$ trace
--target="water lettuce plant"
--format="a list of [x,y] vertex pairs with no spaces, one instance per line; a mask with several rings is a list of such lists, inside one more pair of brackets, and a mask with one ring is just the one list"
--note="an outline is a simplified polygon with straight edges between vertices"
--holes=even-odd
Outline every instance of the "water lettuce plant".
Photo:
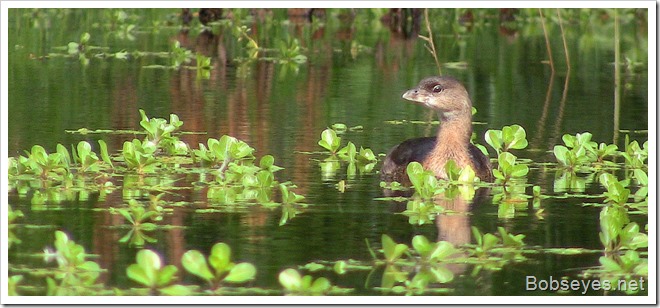
[[11,248],[13,244],[20,244],[22,241],[17,237],[13,231],[13,230],[16,226],[15,221],[19,218],[23,217],[25,215],[19,210],[13,210],[10,204],[8,207],[8,214],[7,218],[8,222],[8,231],[7,235],[8,241],[8,247]]
[[172,135],[172,133],[178,130],[183,124],[183,123],[176,114],[170,114],[170,119],[168,123],[167,120],[160,118],[148,118],[144,110],[140,109],[139,111],[141,116],[140,124],[146,132],[146,137],[143,143],[147,143],[152,146],[158,149],[164,149],[168,154],[173,155],[179,154],[183,155],[187,154],[187,148],[186,144],[178,139],[178,137]]
[[[118,241],[121,243],[127,243],[132,246],[137,247],[142,247],[147,242],[151,243],[156,242],[156,239],[149,236],[145,233],[153,231],[158,227],[154,222],[161,214],[158,210],[145,208],[135,200],[130,199],[128,208],[122,208],[115,210],[130,223],[131,228],[127,234]],[[110,212],[114,212],[112,208]]]
[[502,152],[507,152],[512,149],[523,149],[527,147],[528,143],[526,139],[526,133],[523,127],[517,125],[505,126],[500,130],[488,130],[485,134],[485,140],[495,150],[498,155]]
[[212,247],[211,252],[207,260],[202,253],[196,250],[189,250],[182,256],[181,265],[190,273],[204,280],[208,283],[211,290],[216,290],[224,284],[238,284],[254,279],[256,274],[256,268],[250,263],[245,262],[236,264],[231,261],[231,249],[226,243],[217,243]]
[[171,44],[170,49],[170,55],[171,67],[177,68],[184,64],[191,62],[194,55],[193,55],[192,51],[181,46],[181,43],[177,40]]
[[139,174],[151,173],[154,172],[160,163],[155,157],[156,147],[152,142],[143,142],[137,139],[133,139],[132,141],[125,141],[122,150],[122,157],[128,170],[133,170]]
[[517,162],[517,157],[509,152],[503,152],[498,155],[498,165],[497,169],[493,169],[493,174],[497,180],[502,182],[503,185],[507,185],[511,179],[520,178],[525,177],[529,171],[529,167],[525,164],[521,164]]
[[495,263],[486,265],[493,265],[497,268],[500,268],[503,263],[507,261],[521,261],[527,259],[522,255],[525,243],[523,241],[525,235],[521,234],[515,235],[509,233],[502,227],[498,227],[498,232],[500,237],[490,233],[483,233],[477,228],[473,226],[471,227],[473,238],[475,239],[476,245],[470,246],[469,253],[472,255],[481,260],[495,261]]
[[47,290],[47,295],[92,295],[103,287],[96,282],[102,270],[96,262],[87,260],[88,255],[83,247],[73,241],[62,231],[56,231],[54,245],[55,249],[53,252],[48,248],[44,250],[44,255],[46,260],[55,260],[58,266],[57,270],[53,271],[50,275],[46,276]]
[[599,232],[599,237],[605,249],[605,252],[612,252],[626,249],[635,250],[648,247],[648,236],[640,232],[640,228],[638,224],[634,222],[630,222],[627,211],[623,208],[619,206],[606,206],[601,210],[600,217],[600,224],[601,232]]
[[173,295],[178,296],[189,295],[192,291],[190,287],[177,284],[173,284],[176,280],[176,275],[178,271],[177,267],[173,265],[169,265],[163,266],[160,256],[155,251],[143,249],[139,251],[136,256],[136,263],[129,265],[126,271],[127,277],[143,286],[147,288],[148,294],[153,295],[159,294],[164,295]]
[[[219,165],[219,172],[222,173],[229,168],[230,163],[240,161],[245,159],[248,160],[254,159],[253,153],[254,149],[245,142],[230,136],[224,135],[219,139],[209,138],[207,141],[208,148],[203,144],[199,143],[199,148],[192,151],[194,161],[199,160],[202,166],[207,167],[216,167]],[[271,163],[266,167],[270,168],[272,165],[271,157],[266,159],[263,164]],[[272,168],[277,169],[277,167]]]
[[[350,141],[344,147],[340,149],[342,139],[334,128],[326,128],[321,134],[321,138],[317,143],[330,153],[330,157],[328,157],[319,164],[323,172],[328,177],[332,177],[341,166],[340,161],[348,162],[346,174],[349,178],[353,178],[358,172],[363,173],[371,172],[377,162],[377,158],[371,149],[362,147],[358,150],[355,144]],[[342,124],[337,127],[345,131],[345,125]]]
[[39,175],[42,180],[46,180],[51,176],[58,178],[68,171],[69,166],[61,153],[47,153],[43,147],[39,145],[34,145],[30,152],[26,152],[27,157],[20,156],[16,166],[18,173],[30,173]]
[[329,293],[333,288],[333,287],[329,280],[323,277],[320,277],[316,279],[309,275],[302,276],[297,270],[289,268],[284,270],[279,274],[278,279],[280,283],[284,288],[286,295],[324,295]]

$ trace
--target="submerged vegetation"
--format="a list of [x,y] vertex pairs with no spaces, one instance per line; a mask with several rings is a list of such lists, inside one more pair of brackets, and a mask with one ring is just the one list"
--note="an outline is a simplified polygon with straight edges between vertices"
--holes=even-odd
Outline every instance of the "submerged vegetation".
[[[566,274],[573,278],[607,281],[648,279],[648,178],[649,142],[625,139],[602,142],[606,137],[586,132],[557,134],[557,142],[541,146],[532,139],[532,126],[513,124],[475,134],[472,142],[492,159],[494,183],[482,182],[470,168],[460,169],[453,160],[445,166],[449,180],[440,180],[416,162],[406,166],[411,188],[397,182],[376,184],[383,146],[373,136],[391,124],[436,125],[437,121],[391,120],[384,123],[349,126],[336,120],[349,122],[350,112],[311,106],[303,112],[327,115],[308,138],[292,139],[296,146],[269,146],[262,140],[241,140],[243,126],[209,138],[183,115],[171,114],[167,118],[149,117],[143,108],[134,113],[139,129],[81,129],[65,131],[79,140],[72,144],[34,145],[8,159],[8,180],[11,199],[7,210],[9,254],[9,295],[411,295],[460,294],[460,284],[489,282],[511,268],[535,267],[543,257],[581,256],[594,262]],[[315,79],[306,69],[333,53],[347,54],[337,62],[354,60],[365,54],[374,54],[379,65],[390,65],[393,55],[383,56],[362,32],[336,47],[308,38],[325,36],[325,26],[343,30],[347,21],[364,17],[364,32],[390,26],[386,41],[415,33],[426,44],[439,71],[466,71],[465,52],[471,33],[488,30],[499,12],[499,32],[514,31],[540,40],[543,36],[537,22],[563,22],[589,29],[584,36],[571,38],[584,46],[606,40],[588,24],[606,25],[612,10],[563,10],[555,16],[530,9],[516,11],[518,18],[509,19],[506,12],[487,9],[404,12],[405,21],[450,20],[454,46],[433,43],[442,35],[431,33],[431,24],[406,34],[406,27],[422,25],[380,21],[390,14],[386,9],[357,10],[327,9],[325,19],[309,12],[302,26],[284,17],[284,10],[267,11],[264,16],[246,9],[233,9],[230,17],[180,26],[178,13],[146,25],[134,10],[108,9],[101,21],[82,21],[82,33],[60,41],[40,55],[30,54],[30,60],[67,59],[89,71],[101,61],[128,61],[147,73],[191,73],[194,83],[215,82],[232,84],[221,95],[230,95],[260,69],[286,82],[293,76]],[[581,207],[586,214],[567,224],[596,221],[596,234],[581,234],[596,240],[578,247],[544,239],[552,215],[569,207]],[[210,39],[213,51],[195,49],[180,36],[172,37],[161,49],[112,47],[167,29],[198,34],[200,39]],[[648,57],[630,37],[623,40],[627,88]],[[47,27],[50,19],[76,15],[73,10],[21,10],[17,13],[34,17],[34,27]],[[338,212],[349,219],[338,223],[351,234],[320,234]],[[268,112],[289,125],[298,109],[274,105]],[[405,234],[376,216],[379,211],[407,221]],[[287,128],[266,125],[246,128],[268,138],[269,129],[285,136],[293,132]],[[32,229],[47,235],[49,245],[34,249]],[[268,122],[260,111],[230,121]],[[617,18],[634,22],[639,10],[617,10]],[[253,227],[271,224],[278,230],[294,230],[296,235],[286,239],[271,229]],[[301,93],[332,97],[336,94],[312,86]],[[452,62],[439,55],[451,48],[459,49],[460,58]],[[290,166],[312,166],[313,182]],[[308,259],[295,255],[282,243],[308,250]],[[236,81],[227,82],[214,73],[229,68]],[[170,240],[200,237],[206,246]],[[273,90],[258,82],[257,96]],[[639,294],[640,289],[630,288],[613,294]],[[70,219],[87,225],[79,228],[62,221]],[[227,100],[235,100],[253,93],[240,92]],[[363,200],[374,201],[364,213]],[[204,114],[216,106],[203,105]],[[111,234],[96,239],[95,233]],[[256,18],[262,28],[252,27]],[[334,208],[318,206],[325,201]],[[280,94],[290,100],[295,94]]]

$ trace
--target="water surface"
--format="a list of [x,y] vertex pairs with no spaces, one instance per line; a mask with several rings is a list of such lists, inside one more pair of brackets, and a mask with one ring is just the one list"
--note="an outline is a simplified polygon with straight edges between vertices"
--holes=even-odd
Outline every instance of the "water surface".
[[[416,226],[400,213],[406,205],[375,199],[383,196],[376,171],[347,178],[344,165],[333,175],[324,175],[318,163],[327,156],[317,144],[322,131],[336,122],[364,128],[341,135],[345,139],[381,154],[407,138],[434,135],[436,124],[414,124],[409,122],[436,120],[428,110],[401,100],[401,94],[426,76],[439,74],[437,66],[421,39],[392,30],[373,13],[358,10],[354,19],[345,19],[350,10],[335,11],[313,22],[286,19],[286,11],[275,10],[270,18],[246,23],[261,46],[270,47],[281,37],[297,38],[308,60],[295,73],[277,62],[263,61],[242,65],[234,59],[247,57],[243,45],[230,32],[202,33],[196,19],[190,28],[182,31],[177,9],[129,10],[126,23],[138,25],[129,38],[120,35],[122,23],[112,19],[117,10],[49,10],[9,9],[9,95],[8,156],[17,156],[37,143],[53,153],[58,143],[68,146],[85,139],[96,147],[98,138],[106,141],[112,154],[134,135],[79,135],[65,132],[78,129],[139,129],[139,109],[144,109],[150,117],[167,117],[174,112],[184,123],[183,130],[206,133],[181,137],[192,146],[229,134],[254,146],[257,158],[270,153],[284,170],[277,173],[278,181],[293,181],[309,206],[280,227],[281,210],[246,205],[210,213],[197,210],[220,207],[207,199],[205,189],[189,188],[195,176],[175,173],[155,176],[156,180],[173,179],[182,189],[163,198],[172,209],[159,224],[175,226],[150,233],[157,241],[143,246],[159,252],[166,263],[180,265],[181,255],[190,248],[208,252],[213,244],[222,241],[232,246],[234,260],[252,262],[257,268],[257,278],[250,286],[279,289],[277,274],[284,269],[322,260],[371,260],[365,241],[378,248],[383,233],[407,245],[418,233],[435,240],[443,232],[458,243],[470,240],[470,225],[492,234],[501,225],[513,234],[526,234],[525,244],[542,248],[571,247],[603,249],[598,236],[600,208],[583,205],[587,202],[603,202],[580,198],[551,198],[543,201],[544,215],[538,218],[530,202],[510,218],[498,218],[498,205],[489,194],[473,206],[469,216]],[[526,129],[529,147],[515,152],[518,157],[538,162],[556,162],[551,152],[564,135],[590,131],[597,142],[614,143],[623,149],[625,129],[633,140],[645,141],[648,124],[646,21],[625,15],[621,22],[622,54],[633,62],[623,73],[620,114],[615,118],[613,19],[588,17],[566,10],[565,31],[571,67],[568,71],[558,23],[547,23],[555,71],[550,68],[544,35],[537,17],[528,11],[519,12],[513,22],[501,23],[499,10],[477,10],[473,25],[459,24],[462,11],[450,9],[433,11],[432,29],[443,74],[455,76],[466,85],[477,111],[473,119],[476,142],[485,145],[484,132],[517,123]],[[52,245],[54,230],[62,230],[99,258],[95,259],[107,272],[100,277],[106,285],[127,288],[135,286],[124,274],[139,248],[118,242],[126,233],[124,218],[103,209],[125,205],[130,197],[120,189],[100,199],[98,191],[39,207],[31,206],[32,191],[25,196],[10,190],[9,205],[25,213],[15,234],[24,241],[8,250],[12,267],[47,267],[39,257],[26,257]],[[531,254],[525,262],[508,264],[501,270],[471,275],[472,265],[455,269],[456,279],[447,285],[455,295],[529,295],[524,289],[525,275],[577,278],[582,269],[597,266],[600,253],[565,256],[549,254]],[[90,45],[107,47],[109,51],[167,52],[175,40],[185,48],[211,57],[213,68],[208,79],[199,78],[195,70],[144,68],[155,64],[166,65],[169,60],[153,56],[121,59],[91,58],[86,66],[76,58],[47,56],[72,41],[78,41],[84,31],[91,35]],[[377,272],[366,286],[368,272],[352,272],[346,275],[321,272],[336,285],[355,289],[354,294],[377,294],[382,272]],[[526,194],[531,194],[531,185],[539,185],[545,195],[562,195],[553,190],[555,171],[533,164],[527,178]],[[604,190],[596,181],[587,184],[587,192],[596,195]],[[28,277],[23,283],[44,287],[42,278]],[[350,186],[343,194],[334,186],[342,179]],[[645,225],[648,217],[632,214],[631,219]],[[191,275],[181,275],[184,283],[200,283]],[[114,182],[119,186],[127,180],[120,177]],[[399,125],[391,124],[391,120],[409,121]],[[635,13],[646,18],[646,10]],[[594,9],[590,14],[607,14]]]

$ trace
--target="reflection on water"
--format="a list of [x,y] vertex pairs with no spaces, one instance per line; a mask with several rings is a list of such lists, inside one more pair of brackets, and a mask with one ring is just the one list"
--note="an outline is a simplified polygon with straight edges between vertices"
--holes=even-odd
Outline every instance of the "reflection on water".
[[[76,135],[64,131],[84,127],[92,129],[139,129],[139,108],[155,118],[177,113],[185,131],[206,133],[180,136],[194,148],[208,139],[230,134],[256,148],[256,156],[274,155],[276,165],[286,168],[276,174],[280,182],[293,181],[309,206],[280,227],[281,210],[252,206],[220,207],[206,198],[207,188],[193,185],[208,174],[173,173],[153,176],[112,178],[117,190],[107,194],[95,193],[39,208],[30,204],[31,196],[10,192],[9,203],[26,214],[22,223],[41,226],[33,229],[19,228],[15,234],[25,240],[11,249],[10,262],[43,268],[41,260],[20,258],[52,245],[53,230],[63,230],[98,257],[97,263],[109,271],[101,275],[102,282],[114,286],[132,286],[125,276],[125,267],[133,262],[137,248],[119,242],[131,230],[123,217],[101,209],[120,208],[133,198],[146,202],[154,192],[142,189],[143,184],[172,183],[176,189],[163,195],[162,202],[170,210],[158,224],[165,227],[147,233],[144,246],[160,252],[166,263],[180,266],[181,255],[191,248],[207,252],[214,243],[222,241],[232,246],[233,259],[255,263],[258,270],[253,286],[278,288],[277,275],[282,269],[318,260],[371,259],[364,242],[379,243],[382,234],[388,234],[398,242],[408,243],[416,233],[460,246],[471,242],[471,225],[491,234],[501,225],[514,234],[526,234],[526,244],[547,247],[581,247],[599,249],[598,209],[582,207],[583,199],[545,202],[545,217],[539,220],[530,206],[508,219],[498,218],[498,206],[492,202],[492,193],[481,189],[475,199],[439,198],[436,204],[452,212],[437,215],[432,223],[413,225],[401,213],[406,207],[374,198],[382,197],[377,174],[367,173],[349,179],[342,168],[327,179],[319,166],[318,142],[321,131],[335,123],[363,126],[363,130],[348,131],[341,137],[380,153],[408,138],[430,135],[436,130],[434,124],[413,124],[411,120],[429,121],[428,111],[400,100],[402,92],[424,77],[437,74],[435,62],[416,35],[426,33],[420,10],[391,10],[381,18],[363,10],[343,10],[336,14],[303,12],[303,18],[282,18],[286,10],[258,11],[246,25],[260,44],[269,48],[281,37],[297,38],[308,60],[294,71],[275,61],[240,62],[247,53],[231,32],[213,28],[202,32],[193,20],[190,27],[168,26],[152,29],[147,26],[180,10],[157,11],[133,41],[108,38],[105,27],[80,18],[86,13],[103,20],[103,13],[72,11],[60,19],[47,12],[11,9],[9,36],[9,67],[9,157],[40,143],[51,153],[57,145],[105,139],[111,152],[117,152],[132,135]],[[550,151],[564,133],[591,132],[597,142],[610,142],[620,133],[613,130],[610,22],[602,21],[588,29],[566,29],[571,63],[580,63],[569,75],[562,65],[563,48],[557,25],[548,24],[558,72],[552,75],[546,63],[546,45],[542,32],[536,24],[515,18],[519,11],[494,9],[481,11],[449,10],[437,13],[431,24],[443,73],[455,76],[466,85],[478,112],[474,115],[476,142],[484,145],[484,131],[516,123],[526,128],[531,146],[515,155],[540,162],[554,161]],[[550,256],[472,277],[470,265],[454,265],[451,270],[457,278],[450,286],[457,295],[523,295],[521,273],[544,277],[577,273],[573,269],[597,265],[598,254],[571,258]],[[79,36],[81,30],[90,32],[93,44],[107,46],[112,50],[166,51],[175,40],[184,48],[212,58],[209,79],[200,79],[193,69],[161,70],[141,66],[164,63],[162,59],[148,57],[125,60],[92,58],[87,67],[70,58],[30,59],[30,55],[41,56]],[[623,38],[642,63],[626,72],[619,123],[623,130],[648,130],[646,48],[644,24],[622,24]],[[527,179],[551,195],[555,172],[534,166]],[[358,288],[364,294],[381,294],[363,287],[366,278],[356,274],[332,277],[337,284]],[[342,179],[350,185],[343,194],[334,185]],[[59,27],[58,22],[77,22],[77,28]],[[630,134],[633,140],[646,140],[645,133]],[[409,121],[396,126],[392,121]]]

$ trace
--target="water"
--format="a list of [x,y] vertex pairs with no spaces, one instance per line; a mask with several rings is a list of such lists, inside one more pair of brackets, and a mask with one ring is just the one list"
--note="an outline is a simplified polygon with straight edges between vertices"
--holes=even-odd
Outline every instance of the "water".
[[[411,225],[403,214],[406,205],[374,199],[383,196],[376,172],[346,178],[345,165],[333,176],[323,175],[318,161],[327,157],[317,144],[321,131],[335,123],[364,127],[341,137],[380,154],[407,138],[433,135],[437,126],[426,124],[389,124],[390,120],[436,120],[428,110],[401,100],[401,94],[426,76],[437,74],[437,67],[420,39],[406,39],[363,11],[350,23],[333,14],[321,22],[257,22],[249,25],[261,46],[269,46],[281,36],[297,37],[308,59],[295,74],[277,63],[261,61],[243,67],[233,59],[246,56],[243,46],[229,33],[208,37],[195,26],[185,33],[179,29],[176,9],[130,10],[126,23],[139,25],[132,41],[120,37],[121,22],[111,23],[114,10],[9,10],[9,109],[8,156],[16,156],[38,143],[52,153],[58,143],[66,145],[104,139],[114,154],[134,135],[82,135],[65,132],[78,129],[139,129],[139,109],[144,109],[150,117],[167,117],[174,112],[184,123],[183,130],[208,134],[181,136],[191,147],[226,134],[245,141],[256,149],[256,157],[271,154],[284,169],[276,174],[279,181],[293,181],[309,205],[280,227],[281,210],[248,205],[207,213],[195,210],[219,207],[206,199],[206,188],[191,188],[196,175],[175,173],[164,175],[182,188],[162,197],[169,211],[158,224],[171,227],[148,233],[157,240],[143,246],[161,253],[165,263],[179,266],[182,254],[192,248],[207,253],[215,242],[224,242],[232,246],[232,259],[254,263],[258,273],[251,286],[280,290],[276,277],[281,270],[315,261],[372,260],[364,240],[379,248],[382,233],[407,245],[419,233],[434,241],[442,231],[459,243],[470,241],[470,225],[494,234],[501,225],[514,234],[524,234],[527,246],[547,248],[572,247],[603,249],[598,236],[600,208],[582,204],[604,199],[552,198],[541,201],[545,212],[540,219],[529,201],[510,218],[498,218],[498,205],[489,194],[474,207],[469,216],[443,218],[446,224]],[[514,154],[536,162],[556,162],[550,152],[565,133],[592,132],[594,141],[623,145],[623,134],[616,130],[615,119],[622,130],[648,130],[646,27],[642,22],[621,24],[623,54],[639,62],[625,71],[620,118],[614,119],[612,21],[602,20],[587,28],[577,14],[566,13],[571,26],[566,34],[572,68],[568,76],[558,25],[547,24],[557,73],[551,74],[543,33],[537,19],[519,17],[509,28],[499,27],[498,10],[482,10],[474,27],[456,26],[453,10],[435,13],[449,18],[433,19],[434,37],[440,63],[459,63],[442,67],[442,73],[463,80],[478,111],[473,120],[478,143],[485,145],[484,131],[517,123],[526,129],[530,147]],[[53,245],[53,231],[62,230],[91,253],[106,272],[100,279],[105,285],[126,288],[137,286],[125,276],[126,267],[134,262],[138,249],[118,242],[128,231],[124,218],[105,209],[125,206],[129,198],[119,189],[101,198],[97,192],[41,207],[31,206],[29,197],[10,190],[9,205],[25,213],[14,233],[23,241],[9,249],[10,264],[18,268],[47,268],[41,258],[29,256]],[[525,276],[574,278],[585,268],[597,266],[601,252],[576,255],[531,254],[526,261],[471,275],[471,264],[452,269],[456,278],[447,285],[455,295],[525,295]],[[175,39],[185,48],[211,57],[213,68],[209,79],[198,79],[196,70],[143,68],[155,64],[168,65],[167,59],[147,56],[128,60],[92,58],[86,67],[77,58],[42,57],[79,38],[83,32],[91,33],[91,45],[109,47],[109,51],[167,51]],[[335,285],[357,289],[351,294],[379,294],[382,269],[369,278],[366,270],[340,275],[328,270],[311,275],[327,277]],[[561,195],[553,190],[554,170],[532,165],[527,183],[540,186],[545,195]],[[22,284],[44,286],[41,277],[27,277]],[[595,181],[586,192],[597,196],[603,189]],[[199,279],[181,273],[183,283],[200,283]],[[646,133],[632,132],[631,140],[646,141]],[[633,214],[630,218],[644,226],[648,217]],[[348,189],[341,194],[334,185],[345,179]],[[285,11],[275,11],[273,20],[285,20]],[[113,180],[117,186],[126,182],[126,177]]]

